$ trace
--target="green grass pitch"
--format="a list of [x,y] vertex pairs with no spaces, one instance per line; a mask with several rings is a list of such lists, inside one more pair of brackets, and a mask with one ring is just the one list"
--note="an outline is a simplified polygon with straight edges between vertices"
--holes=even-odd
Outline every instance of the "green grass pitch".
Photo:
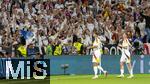
[[106,79],[103,75],[99,76],[99,77],[98,79],[94,79],[93,81],[92,76],[93,75],[79,75],[75,76],[77,75],[73,76],[51,76],[50,83],[51,84],[150,84],[150,74],[135,74],[135,77],[131,79],[129,79],[127,78],[128,74],[127,76],[126,74],[124,78],[117,78],[117,75],[108,75],[108,76]]
[[51,76],[50,79],[40,80],[18,80],[20,79],[16,80],[0,80],[0,84],[150,84],[150,74],[135,74],[135,77],[131,79],[129,79],[127,78],[128,74],[127,76],[126,74],[124,78],[119,78],[115,77],[118,75],[108,75],[108,77],[106,78],[102,75],[98,77],[100,78],[93,80],[92,77],[94,75],[63,75],[55,76]]
[[40,80],[30,79],[32,80],[19,80],[21,79],[14,80],[10,79],[12,80],[6,80],[2,79],[4,80],[0,80],[0,84],[50,84],[50,79]]

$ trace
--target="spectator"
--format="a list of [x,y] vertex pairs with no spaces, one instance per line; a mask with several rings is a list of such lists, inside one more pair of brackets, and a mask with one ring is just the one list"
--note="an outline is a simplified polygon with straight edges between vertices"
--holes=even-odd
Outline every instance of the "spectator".
[[147,42],[150,42],[150,22],[149,24],[150,20],[150,8],[148,8],[150,7],[146,8],[146,14],[144,11],[144,14],[142,13],[139,14],[145,19],[146,26],[145,24],[145,30],[147,34]]
[[[93,41],[92,34],[93,30],[97,30],[102,37],[107,39],[106,40],[103,45],[117,45],[121,38],[123,32],[127,32],[130,39],[134,39],[133,43],[141,41],[140,42],[142,47],[143,43],[142,42],[147,43],[150,38],[149,27],[150,29],[149,22],[149,4],[148,0],[144,1],[136,2],[133,0],[131,2],[127,0],[126,1],[110,0],[4,0],[0,5],[0,27],[1,31],[0,32],[0,43],[1,47],[0,51],[4,52],[8,51],[8,50],[12,52],[12,57],[16,56],[20,47],[22,46],[23,50],[26,50],[29,55],[28,50],[30,51],[31,46],[30,44],[32,43],[38,52],[42,55],[59,55],[66,54],[64,55],[77,54],[89,54],[90,50],[87,50],[86,47],[92,44],[92,39]],[[73,44],[81,44],[78,48]],[[138,27],[140,32],[137,33],[136,25]],[[48,43],[48,39],[51,39],[52,43]],[[78,38],[81,38],[81,42],[79,42]],[[147,37],[147,41],[143,40]],[[23,53],[19,51],[21,56]]]
[[20,44],[17,50],[18,51],[17,55],[18,57],[22,57],[26,58],[27,56],[27,51],[25,47],[25,45]]
[[81,40],[82,39],[78,38],[77,43],[76,41],[73,45],[76,49],[77,53],[81,55],[81,54],[85,53],[83,51],[83,43],[82,45]]
[[29,44],[27,48],[27,56],[33,58],[34,58],[36,54],[36,50],[33,44]]
[[56,40],[55,49],[54,50],[54,54],[55,56],[59,56],[62,55],[62,46],[60,41]]
[[46,55],[48,56],[52,56],[53,54],[53,46],[52,42],[49,42],[49,43],[46,48]]

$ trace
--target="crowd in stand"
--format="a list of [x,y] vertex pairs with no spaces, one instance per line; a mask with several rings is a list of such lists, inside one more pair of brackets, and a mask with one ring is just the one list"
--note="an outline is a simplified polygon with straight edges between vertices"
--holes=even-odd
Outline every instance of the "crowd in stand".
[[[149,0],[0,0],[0,57],[33,57],[36,55],[45,55],[49,56],[54,55],[54,56],[67,55],[86,55],[91,54],[91,50],[86,49],[88,46],[92,45],[93,38],[92,33],[94,31],[98,31],[104,46],[116,46],[121,41],[122,37],[122,33],[125,32],[128,34],[128,37],[133,46],[132,51],[136,54],[142,54],[147,51],[148,52],[144,54],[149,54],[150,30],[150,4]],[[104,54],[107,54],[104,48],[103,50]]]

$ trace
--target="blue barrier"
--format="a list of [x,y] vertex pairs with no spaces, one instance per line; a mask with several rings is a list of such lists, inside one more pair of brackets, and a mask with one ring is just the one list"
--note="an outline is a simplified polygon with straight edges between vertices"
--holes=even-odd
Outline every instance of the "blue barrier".
[[[61,56],[57,57],[53,56],[49,58],[52,60],[51,61],[50,68],[51,72],[50,70],[51,75],[56,75],[63,74],[63,69],[61,69],[61,64],[69,64],[69,68],[67,69],[67,73],[70,74],[93,74],[92,64],[91,60],[91,56]],[[132,56],[132,60],[133,68],[134,73],[150,73],[150,56],[146,56],[140,55],[142,56]],[[118,74],[120,73],[119,64],[120,60],[120,56],[107,55],[103,55],[102,58],[102,67],[107,70],[110,74]],[[126,66],[125,68],[125,73],[128,73]]]
[[6,59],[2,58],[0,60],[0,76],[1,78],[5,77],[5,74],[4,74],[6,70],[5,70],[6,68],[5,63],[4,65],[5,61],[5,60]]

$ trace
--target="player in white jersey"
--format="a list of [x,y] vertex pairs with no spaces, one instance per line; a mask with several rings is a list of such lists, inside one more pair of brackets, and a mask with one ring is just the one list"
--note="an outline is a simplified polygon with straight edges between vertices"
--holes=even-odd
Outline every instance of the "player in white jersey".
[[107,78],[107,71],[103,70],[103,69],[100,65],[101,58],[101,54],[100,50],[102,49],[102,44],[99,37],[97,33],[94,33],[93,35],[95,39],[92,46],[88,47],[93,49],[92,61],[93,65],[94,75],[93,79],[99,78],[98,77],[98,71],[101,70]]
[[117,77],[123,78],[121,77],[124,77],[124,63],[126,63],[128,68],[128,70],[130,74],[131,75],[127,78],[133,78],[133,71],[131,63],[131,59],[129,49],[131,45],[128,39],[126,34],[124,32],[123,37],[123,41],[121,45],[118,46],[122,48],[122,54],[120,60],[120,70],[121,74]]

